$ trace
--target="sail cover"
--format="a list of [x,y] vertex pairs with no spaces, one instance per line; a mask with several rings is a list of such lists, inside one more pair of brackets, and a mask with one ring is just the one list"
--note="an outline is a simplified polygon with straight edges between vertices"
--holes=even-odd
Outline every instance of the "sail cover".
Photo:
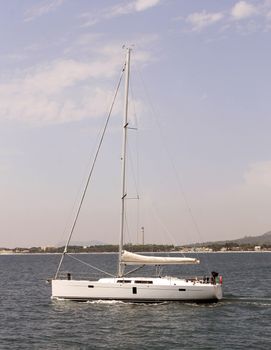
[[166,257],[146,256],[137,254],[129,252],[124,250],[121,257],[121,262],[126,264],[127,265],[163,265],[184,264],[197,264],[201,262],[198,259],[185,257]]

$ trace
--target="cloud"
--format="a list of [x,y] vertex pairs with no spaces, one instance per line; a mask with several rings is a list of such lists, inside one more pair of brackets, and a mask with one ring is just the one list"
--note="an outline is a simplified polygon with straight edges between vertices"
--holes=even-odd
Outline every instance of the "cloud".
[[237,20],[241,20],[252,16],[256,14],[257,14],[257,9],[254,5],[250,4],[245,1],[239,1],[239,2],[235,4],[231,11],[231,14],[233,18]]
[[204,28],[218,22],[222,20],[224,16],[222,13],[208,13],[205,11],[201,11],[203,12],[198,12],[190,14],[186,19],[186,23],[187,22],[192,25],[193,30],[196,31],[200,31]]
[[[120,45],[115,45],[111,44],[103,47],[92,45],[92,54],[88,57],[93,57],[91,61],[86,61],[71,59],[60,59],[41,64],[35,67],[13,72],[13,76],[8,75],[8,79],[0,81],[0,120],[14,120],[33,125],[40,125],[76,121],[88,118],[96,118],[106,114],[111,103],[115,87],[124,62],[125,52],[121,52]],[[148,52],[137,50],[133,57],[133,62],[137,62],[137,64],[144,64],[152,59]],[[83,37],[82,41],[96,39],[91,37]],[[118,106],[115,107],[115,113],[119,112]]]
[[65,0],[45,0],[27,10],[24,14],[24,20],[25,22],[32,21],[44,15],[54,11],[60,6],[64,3]]
[[136,12],[137,11],[144,11],[159,4],[160,0],[137,0],[135,3]]
[[245,182],[246,185],[251,186],[270,187],[271,189],[271,161],[267,161],[263,162],[258,162],[250,165],[249,169],[246,172],[244,176]]
[[160,4],[162,0],[137,0],[131,2],[125,3],[121,3],[108,8],[103,9],[100,13],[92,14],[94,13],[86,13],[79,16],[85,20],[83,27],[89,27],[94,25],[102,20],[107,20],[112,18],[145,11]]
[[120,62],[116,59],[109,60],[99,60],[89,63],[72,60],[60,60],[30,69],[24,71],[8,82],[0,84],[0,119],[9,120],[15,120],[35,124],[42,124],[66,122],[73,120],[78,120],[89,117],[97,117],[107,112],[105,108],[109,105],[112,94],[111,88],[114,84],[110,83],[110,88],[104,84],[99,83],[99,79],[105,80],[114,76],[121,67]]
[[161,1],[162,0],[137,0],[131,2],[127,4],[120,4],[113,7],[105,11],[106,17],[110,18],[122,15],[124,15],[136,12],[141,12],[149,9],[158,5]]
[[[233,29],[242,33],[249,33],[257,31],[266,31],[270,29],[271,7],[271,0],[260,0],[252,4],[247,1],[242,0],[235,3],[235,5],[220,12],[210,13],[205,10],[198,12],[191,13],[185,18],[185,22],[189,24],[193,32],[200,32],[204,29],[216,23],[221,23],[221,31]],[[183,17],[177,16],[174,20],[183,20]]]

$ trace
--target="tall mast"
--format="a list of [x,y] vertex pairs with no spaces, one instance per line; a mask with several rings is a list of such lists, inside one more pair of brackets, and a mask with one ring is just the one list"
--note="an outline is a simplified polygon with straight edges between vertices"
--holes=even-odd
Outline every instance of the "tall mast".
[[131,48],[127,48],[126,56],[125,71],[125,87],[124,110],[123,125],[122,148],[121,160],[122,164],[122,174],[121,179],[122,177],[121,194],[121,214],[120,231],[119,252],[118,275],[120,278],[123,274],[123,265],[121,261],[121,256],[123,248],[124,231],[125,217],[125,198],[127,194],[126,191],[126,161],[127,139],[128,115],[128,100],[129,86],[130,64],[130,58]]

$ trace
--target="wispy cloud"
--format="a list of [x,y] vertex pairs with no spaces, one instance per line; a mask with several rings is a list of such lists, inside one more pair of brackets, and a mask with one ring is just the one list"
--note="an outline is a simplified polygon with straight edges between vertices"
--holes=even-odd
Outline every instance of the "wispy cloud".
[[32,124],[39,124],[57,123],[83,119],[89,117],[98,117],[105,112],[105,101],[112,96],[109,88],[104,85],[99,85],[96,79],[110,77],[114,75],[119,67],[119,62],[113,59],[109,60],[101,60],[89,63],[81,62],[73,60],[60,60],[31,69],[26,70],[7,83],[0,84],[0,119],[15,120]]
[[205,11],[201,11],[203,12],[198,12],[190,14],[185,21],[192,25],[192,29],[196,31],[200,31],[204,28],[218,22],[222,20],[224,16],[223,13],[208,13]]
[[[94,48],[93,57],[91,61],[83,61],[72,59],[60,59],[18,72],[14,72],[13,77],[9,77],[9,80],[5,82],[0,82],[0,120],[14,120],[32,125],[39,125],[69,122],[90,118],[96,118],[105,114],[113,96],[114,81],[117,80],[117,75],[120,74],[125,54],[120,55],[120,46],[108,45]],[[150,61],[151,57],[145,52],[137,51],[134,57],[134,61],[144,63]],[[114,111],[118,113],[118,108]]]
[[132,1],[128,3],[123,3],[116,5],[113,7],[105,11],[107,15],[107,17],[113,17],[117,16],[124,15],[135,12],[141,12],[149,9],[156,6],[160,3],[161,3],[161,0],[135,0],[137,1]]
[[[211,13],[204,10],[192,13],[185,17],[185,22],[190,25],[190,30],[197,32],[202,32],[205,28],[217,23],[221,23],[223,31],[233,28],[242,33],[262,30],[264,31],[271,27],[267,24],[270,22],[271,4],[271,0],[264,0],[254,3],[242,0],[235,3],[232,7],[220,12]],[[182,20],[181,16],[179,20]]]
[[102,20],[105,20],[134,13],[138,12],[142,12],[147,10],[160,4],[162,0],[138,0],[125,3],[120,3],[111,7],[106,8],[99,13],[93,14],[95,13],[86,13],[81,15],[81,17],[84,21],[83,27],[89,27],[94,25]]
[[44,15],[54,11],[66,1],[64,0],[45,0],[27,10],[24,14],[24,20],[25,22],[32,21]]

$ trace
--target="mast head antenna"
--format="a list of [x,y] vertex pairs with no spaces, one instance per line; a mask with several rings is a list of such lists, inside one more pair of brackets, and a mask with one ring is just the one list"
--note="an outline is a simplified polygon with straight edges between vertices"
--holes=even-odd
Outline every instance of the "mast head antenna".
[[134,44],[128,45],[123,44],[122,47],[122,49],[131,50],[136,46]]

